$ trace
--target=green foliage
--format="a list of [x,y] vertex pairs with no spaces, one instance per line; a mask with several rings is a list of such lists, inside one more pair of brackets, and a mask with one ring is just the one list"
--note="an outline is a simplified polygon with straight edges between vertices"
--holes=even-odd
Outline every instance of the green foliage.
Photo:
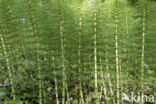
[[[23,104],[23,102],[19,101],[15,101],[17,100],[13,101],[4,101],[4,104]],[[27,104],[27,103],[26,102],[26,104]]]
[[[156,82],[155,78],[156,60],[156,47],[155,36],[156,32],[155,28],[156,14],[156,2],[151,0],[117,0],[118,6],[115,6],[116,2],[113,0],[96,0],[97,9],[97,13],[95,17],[95,4],[94,0],[7,0],[0,0],[0,77],[0,101],[4,101],[7,104],[58,104],[62,103],[63,93],[65,94],[65,101],[67,104],[71,103],[76,104],[84,104],[95,104],[97,95],[99,95],[98,99],[101,103],[104,102],[111,104],[117,99],[116,96],[117,90],[119,90],[120,96],[120,103],[122,100],[122,92],[129,94],[133,91],[136,92],[141,92],[141,85],[144,84],[144,94],[153,94]],[[96,40],[97,72],[97,88],[95,88],[95,42]],[[145,44],[142,43],[143,37],[143,19],[145,19]],[[118,57],[118,61],[119,73],[116,72],[116,57]],[[116,53],[116,49],[115,44],[118,43],[118,56]],[[143,61],[144,72],[142,75],[142,67],[141,67]],[[116,83],[120,84],[120,89],[117,89]],[[143,16],[143,9],[146,13],[145,18]],[[117,33],[118,40],[115,39],[117,29]],[[144,60],[141,58],[143,52],[144,54]],[[117,80],[116,76],[119,76],[119,83]],[[96,24],[96,33],[95,30],[95,22]],[[95,40],[95,32],[97,36]],[[144,44],[144,52],[142,49]],[[96,89],[98,93],[94,93]],[[142,76],[144,80],[142,83]],[[105,93],[104,88],[106,91],[106,96]]]

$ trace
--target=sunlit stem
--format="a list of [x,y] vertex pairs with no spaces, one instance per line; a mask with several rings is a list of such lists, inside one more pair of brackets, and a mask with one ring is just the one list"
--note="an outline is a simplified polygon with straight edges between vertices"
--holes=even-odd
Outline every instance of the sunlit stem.
[[117,96],[117,104],[121,103],[120,102],[120,98],[119,85],[120,81],[119,80],[119,59],[118,46],[118,15],[117,17],[118,13],[117,15],[118,11],[117,4],[117,0],[116,1],[116,10],[115,23],[115,28],[116,26],[115,33],[115,50],[116,64],[116,73],[117,87],[117,94],[116,92]]
[[84,104],[84,101],[82,88],[81,75],[81,69],[82,71],[81,67],[81,63],[82,65],[81,60],[81,37],[82,31],[81,33],[82,25],[82,11],[80,6],[80,12],[79,25],[79,40],[78,51],[79,61],[78,59],[79,67],[79,88],[80,100],[80,104]]
[[0,38],[2,46],[2,47],[4,54],[6,62],[7,70],[8,70],[9,78],[11,86],[12,96],[14,100],[16,99],[14,86],[12,76],[11,67],[9,61],[8,52],[7,54],[6,48],[2,34],[1,32],[0,34]]
[[[58,89],[57,82],[58,84],[57,80],[56,71],[54,66],[56,65],[54,64],[53,64],[54,70],[54,75],[55,87],[55,92],[56,100],[56,104],[59,104],[58,93]],[[52,59],[53,63],[55,62],[55,57],[53,55]]]
[[[145,45],[144,47],[145,43],[145,21],[146,17],[145,19],[146,14],[146,10],[144,8],[143,11],[143,19],[142,23],[143,21],[142,28],[142,49],[141,62],[142,76],[141,74],[142,77],[141,84],[142,82],[141,86],[142,96],[144,96],[144,49]],[[142,104],[144,104],[144,97],[142,100]]]
[[101,98],[102,96],[102,91],[103,91],[105,99],[106,99],[106,103],[107,101],[107,92],[105,84],[104,76],[103,69],[102,58],[100,56],[100,68],[101,74],[100,72],[102,82],[101,93]]
[[98,83],[97,79],[98,81],[97,76],[97,4],[96,0],[95,0],[94,13],[94,69],[95,73],[94,71],[95,77],[94,75],[95,79],[95,88],[96,100],[96,104],[99,104],[99,100],[98,97],[99,99],[98,94]]

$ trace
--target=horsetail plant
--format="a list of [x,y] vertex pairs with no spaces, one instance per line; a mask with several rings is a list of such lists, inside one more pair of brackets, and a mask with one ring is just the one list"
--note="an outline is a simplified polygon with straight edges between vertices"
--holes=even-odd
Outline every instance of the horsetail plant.
[[[56,96],[56,104],[59,104],[60,101],[59,101],[59,99],[58,99],[58,87],[57,84],[58,82],[57,82],[57,76],[56,76],[56,72],[54,68],[54,76],[55,76],[54,81],[55,81],[55,92],[56,93],[55,96]],[[52,57],[53,62],[55,62],[55,57],[54,56]],[[55,66],[55,65],[54,65]],[[54,67],[55,68],[55,67]]]
[[[129,52],[125,49],[127,48],[126,41],[128,39],[129,31],[128,16],[128,12],[129,14],[127,7],[126,9],[127,4],[126,6],[127,3],[125,1],[125,25],[126,29],[125,27],[126,31],[125,29],[126,33],[123,35],[126,35],[123,42],[124,46],[124,53],[128,53]],[[124,86],[123,86],[125,81],[124,80],[122,76],[122,72],[121,74],[122,70],[121,63],[122,60],[120,58],[120,79],[121,93],[121,100],[122,104],[123,104],[123,96],[122,96],[124,92],[123,93]],[[128,60],[127,59],[126,64],[128,64]],[[124,68],[127,69],[127,68],[128,67]]]
[[95,0],[94,3],[95,1],[94,8],[94,72],[95,76],[94,74],[95,82],[95,90],[96,104],[99,104],[99,99],[98,95],[99,97],[98,90],[98,80],[97,67],[97,1]]
[[[109,31],[106,36],[106,54],[105,52],[106,56],[105,60],[106,64],[106,69],[108,73],[107,75],[109,88],[110,90],[111,97],[113,100],[113,103],[115,103],[115,100],[112,98],[114,98],[114,92],[112,86],[110,74],[109,70],[110,72],[108,62],[108,49],[107,51],[108,47],[108,41]],[[108,12],[107,17],[108,25],[110,25],[110,0],[107,0],[108,6]],[[108,30],[109,30],[109,29],[108,28]]]
[[117,104],[121,103],[120,102],[120,94],[119,91],[120,93],[119,88],[120,90],[119,82],[120,84],[119,77],[119,56],[118,49],[119,51],[118,46],[118,15],[117,17],[118,13],[118,9],[117,5],[118,7],[117,1],[118,0],[116,0],[116,4],[114,5],[116,5],[116,9],[115,20],[115,50],[116,64],[116,77],[117,83],[116,81],[117,85]]
[[80,104],[84,104],[83,93],[82,88],[81,75],[82,69],[81,65],[82,67],[81,63],[82,65],[81,58],[81,37],[82,31],[81,33],[82,29],[82,9],[81,5],[83,4],[80,4],[80,11],[79,24],[79,33],[78,31],[79,36],[77,37],[79,37],[78,46],[78,57],[79,57],[78,61],[79,69],[78,68],[79,74],[79,90],[80,100]]
[[39,86],[39,104],[42,104],[43,99],[42,98],[42,86],[41,71],[40,63],[39,54],[39,49],[38,51],[39,47],[39,46],[37,42],[38,40],[36,27],[34,18],[32,12],[31,7],[32,9],[31,4],[31,0],[28,0],[28,15],[30,20],[31,30],[32,28],[33,39],[35,43],[34,45],[35,47],[36,60],[36,64],[38,72]]
[[63,23],[64,23],[62,11],[61,5],[61,1],[59,0],[58,0],[59,12],[60,10],[59,17],[59,27],[60,25],[59,30],[60,28],[59,32],[60,30],[61,45],[61,51],[62,65],[62,73],[63,77],[62,82],[63,86],[62,87],[62,104],[65,104],[65,91],[67,87],[66,84],[67,84],[66,81],[66,76],[65,71],[66,73],[65,63],[64,50],[65,52],[64,47],[64,37],[63,39],[64,35],[64,31],[63,33],[64,29]]
[[11,64],[10,66],[9,56],[7,52],[6,47],[4,41],[4,39],[1,32],[0,34],[0,38],[2,47],[4,54],[6,62],[7,70],[8,70],[9,78],[11,86],[12,96],[14,100],[16,99],[15,92],[14,83],[13,82],[12,75]]
[[[0,0],[0,46],[1,44],[0,53],[0,102],[7,104],[7,100],[11,104],[17,103],[17,99],[27,104],[98,104],[120,104],[136,103],[131,101],[132,99],[125,100],[123,95],[125,94],[129,96],[132,93],[139,93],[136,100],[141,96],[152,94],[155,88],[154,83],[154,68],[156,67],[155,60],[155,54],[154,46],[155,48],[154,36],[155,32],[154,25],[152,24],[156,15],[154,14],[156,2],[152,0],[113,0],[80,0],[78,1],[72,0],[18,0],[8,1]],[[137,103],[142,104],[146,103],[146,98],[140,99],[142,101],[136,101]],[[147,8],[147,3],[151,3],[150,8]]]
[[[17,70],[19,65],[19,64],[15,62],[17,62],[16,58],[18,55],[16,56],[14,55],[16,50],[14,52],[13,45],[11,45],[15,42],[19,43],[20,45],[20,41],[17,41],[18,39],[21,40],[20,39],[17,33],[17,26],[14,27],[14,32],[13,29],[9,28],[9,26],[14,26],[12,25],[16,23],[15,21],[16,17],[13,15],[10,3],[12,2],[8,2],[4,1],[2,3],[6,6],[3,8],[1,8],[5,10],[2,12],[6,12],[6,16],[8,16],[8,18],[6,18],[2,17],[4,18],[1,20],[2,22],[3,20],[4,19],[5,22],[7,22],[7,26],[5,28],[5,26],[1,29],[5,29],[4,30],[3,32],[5,33],[1,33],[0,34],[1,35],[0,38],[2,44],[2,48],[4,53],[4,55],[6,62],[6,66],[8,71],[10,84],[11,84],[11,88],[13,100],[16,100],[16,96],[14,84],[15,82],[13,77],[15,75],[13,74],[15,70],[14,66],[17,66]],[[7,37],[11,36],[9,37],[13,36],[17,38],[13,40],[12,40]],[[5,37],[2,35],[5,34],[8,33],[9,33],[9,36],[6,36],[6,40]],[[19,54],[21,54],[20,49],[19,47],[18,50]],[[5,39],[5,43],[4,41]],[[12,65],[11,63],[12,61]],[[16,45],[17,47],[17,44]]]
[[102,91],[104,93],[104,97],[105,97],[107,103],[107,94],[106,83],[105,83],[103,69],[102,58],[100,56],[100,72],[102,84],[101,85],[101,95],[100,100],[102,97]]
[[[102,56],[103,55],[103,51],[100,45],[98,45],[97,50],[98,48],[98,55],[96,55],[100,57],[98,58],[99,60],[98,59],[99,63],[99,69],[100,75],[99,73],[100,79],[99,77],[100,81],[100,85],[99,98],[101,103],[103,99],[105,99],[107,103],[108,98],[107,95],[106,81],[105,78],[104,74],[105,76],[105,71],[107,70],[103,70],[106,68],[102,67],[106,64],[104,64],[104,60]],[[99,39],[97,42],[98,44],[102,44],[102,41],[100,41],[100,36],[102,34],[103,36],[103,33],[99,34],[101,33],[98,33],[97,35],[97,39]],[[96,23],[99,24],[99,23],[100,22]],[[100,5],[99,8],[100,10]]]
[[[141,77],[141,86],[142,96],[144,96],[144,64],[145,66],[144,57],[144,52],[145,48],[144,50],[145,46],[145,31],[146,27],[145,29],[146,23],[146,10],[144,7],[143,11],[142,24],[142,48],[141,61],[141,71],[142,69],[141,74],[142,72]],[[142,98],[142,103],[140,104],[144,104],[144,98]]]

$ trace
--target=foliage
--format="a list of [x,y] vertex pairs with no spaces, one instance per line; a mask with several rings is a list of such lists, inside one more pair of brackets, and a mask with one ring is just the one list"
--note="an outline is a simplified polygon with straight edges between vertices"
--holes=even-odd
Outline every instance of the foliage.
[[71,104],[98,104],[104,102],[107,104],[128,104],[128,102],[122,102],[122,93],[130,94],[132,92],[150,95],[155,94],[156,84],[155,76],[156,62],[155,58],[156,58],[155,26],[156,16],[156,2],[151,0],[103,0],[26,0],[0,0],[0,79],[0,100],[6,104],[56,104]]

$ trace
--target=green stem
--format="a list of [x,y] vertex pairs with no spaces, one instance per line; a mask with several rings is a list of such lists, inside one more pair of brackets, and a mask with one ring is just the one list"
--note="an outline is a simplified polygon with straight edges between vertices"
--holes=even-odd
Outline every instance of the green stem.
[[[113,103],[116,104],[115,101],[114,96],[114,92],[112,86],[110,74],[110,71],[108,61],[109,63],[108,56],[108,49],[107,51],[108,47],[108,43],[109,39],[108,40],[109,34],[107,34],[106,41],[106,69],[108,73],[107,78],[108,76],[108,83],[110,90],[111,98],[113,99]],[[110,10],[110,0],[106,1],[108,2],[108,23],[110,26],[110,13],[111,15]],[[108,28],[108,30],[109,30],[109,29]],[[109,33],[109,32],[108,31],[108,33]]]
[[82,71],[81,67],[81,63],[82,65],[81,60],[81,37],[82,31],[81,33],[82,25],[82,15],[81,11],[82,13],[81,9],[81,5],[80,8],[80,13],[79,26],[79,43],[78,48],[79,48],[78,52],[79,60],[78,59],[79,66],[79,70],[78,68],[79,74],[79,88],[80,100],[80,104],[84,104],[84,101],[82,88],[81,75],[81,69]]
[[95,76],[94,74],[95,80],[95,90],[96,100],[96,104],[99,104],[99,99],[98,94],[99,96],[98,91],[98,80],[97,76],[98,78],[97,69],[97,4],[96,0],[95,0],[94,13],[94,72]]
[[[106,104],[107,102],[108,99],[107,98],[107,90],[106,89],[104,77],[103,69],[102,65],[103,67],[101,56],[100,58],[100,68],[101,74],[100,72],[102,83],[102,87],[105,99],[106,99]],[[101,97],[102,95],[102,89],[101,91]]]
[[44,104],[48,104],[46,102],[46,92],[45,88],[44,83],[42,83],[43,95],[43,100]]
[[117,0],[116,1],[116,10],[115,23],[116,26],[115,31],[115,50],[116,64],[116,73],[117,87],[117,94],[116,92],[117,96],[116,94],[117,98],[117,104],[121,103],[120,102],[120,98],[119,87],[120,80],[119,82],[119,56],[118,49],[119,51],[118,46],[118,15],[117,17],[118,13],[117,15],[118,11],[117,4]]
[[39,86],[39,104],[42,104],[42,80],[41,77],[42,79],[41,75],[41,71],[40,62],[39,56],[38,52],[39,54],[38,50],[38,46],[39,46],[37,42],[37,34],[35,22],[32,12],[31,7],[31,0],[28,0],[28,6],[29,14],[28,14],[30,19],[30,23],[32,28],[33,37],[35,42],[35,47],[36,61],[37,65],[36,63],[38,72]]
[[[142,49],[141,62],[141,67],[142,71],[141,78],[142,76],[141,84],[142,82],[141,86],[142,96],[144,96],[144,51],[145,37],[145,20],[146,12],[144,8],[143,13],[143,18],[142,31]],[[144,99],[142,99],[142,103],[140,104],[144,104]]]
[[[55,81],[55,96],[56,96],[56,104],[59,104],[59,99],[58,99],[58,86],[57,85],[58,82],[57,82],[56,70],[54,69],[54,81]],[[53,60],[53,64],[55,62],[55,57],[53,56],[52,60]],[[54,68],[55,68],[55,67]]]
[[61,45],[61,51],[62,65],[63,68],[62,69],[63,80],[62,81],[63,86],[62,87],[62,104],[65,104],[65,90],[67,90],[66,83],[67,85],[66,80],[66,76],[65,72],[66,72],[65,64],[64,49],[64,43],[63,34],[64,36],[63,28],[64,30],[63,23],[64,22],[63,19],[62,8],[61,7],[60,0],[58,0],[59,12],[60,10],[59,17],[59,25],[60,31]]
[[15,90],[12,77],[11,66],[9,60],[8,54],[6,50],[6,48],[2,34],[1,32],[0,34],[0,38],[2,46],[2,47],[4,54],[6,62],[7,70],[8,70],[9,78],[11,86],[11,88],[13,99],[14,101],[16,99],[15,92]]

